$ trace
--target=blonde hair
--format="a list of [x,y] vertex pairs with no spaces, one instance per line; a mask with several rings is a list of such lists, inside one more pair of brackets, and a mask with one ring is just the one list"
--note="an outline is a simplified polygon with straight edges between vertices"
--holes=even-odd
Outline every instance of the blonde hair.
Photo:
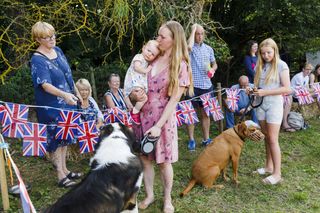
[[46,22],[38,21],[32,26],[31,35],[32,33],[32,38],[34,41],[38,38],[43,38],[50,37],[55,34],[55,30],[53,26],[50,24]]
[[171,96],[173,92],[177,87],[178,89],[179,84],[178,80],[179,76],[181,62],[184,60],[186,62],[189,75],[190,83],[190,84],[187,90],[188,90],[188,95],[192,96],[194,92],[193,91],[192,70],[191,70],[189,54],[184,30],[182,26],[178,22],[174,21],[169,21],[160,27],[166,27],[171,32],[171,36],[173,40],[172,52],[170,58],[171,56],[169,63],[170,77],[168,91],[168,96]]
[[80,86],[84,87],[89,90],[89,97],[93,96],[92,95],[92,89],[91,85],[87,79],[81,78],[75,83],[77,84],[75,84],[78,89],[79,89],[79,86],[82,87]]
[[150,40],[143,46],[151,45],[155,45],[153,46],[157,47],[157,48],[160,52],[159,45],[158,41],[154,40]]
[[273,39],[269,38],[267,39],[266,39],[259,44],[258,58],[256,66],[256,72],[255,76],[254,81],[255,86],[258,87],[259,81],[261,76],[262,70],[265,64],[265,62],[262,57],[261,54],[261,48],[266,47],[271,47],[274,51],[274,57],[271,62],[271,67],[267,75],[265,80],[265,84],[268,84],[272,82],[276,82],[279,81],[279,75],[277,67],[280,60],[279,50],[277,45],[275,41]]

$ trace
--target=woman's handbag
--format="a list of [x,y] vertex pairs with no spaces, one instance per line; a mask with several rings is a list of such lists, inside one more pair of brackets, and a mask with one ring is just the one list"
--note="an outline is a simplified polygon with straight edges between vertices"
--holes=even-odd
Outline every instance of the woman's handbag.
[[158,136],[159,137],[154,137],[149,134],[147,134],[142,140],[140,144],[140,149],[143,154],[147,155],[154,151],[156,143],[160,137]]

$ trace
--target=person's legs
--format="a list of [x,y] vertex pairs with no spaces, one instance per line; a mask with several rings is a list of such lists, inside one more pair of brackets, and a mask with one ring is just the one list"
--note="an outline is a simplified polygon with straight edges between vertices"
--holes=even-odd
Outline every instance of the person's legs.
[[62,151],[62,147],[58,147],[54,152],[50,153],[50,156],[54,165],[56,168],[57,172],[58,180],[61,180],[66,177],[66,175],[63,169],[63,163],[61,159]]
[[160,170],[160,174],[164,192],[164,212],[173,212],[174,210],[174,206],[173,208],[171,194],[173,182],[173,171],[172,164],[170,163],[161,163],[163,164],[159,164]]
[[280,124],[268,124],[266,125],[267,129],[268,141],[267,141],[269,148],[269,154],[272,160],[273,171],[272,175],[276,181],[281,179],[281,153],[278,139],[279,135],[280,128]]
[[154,179],[154,170],[152,162],[145,157],[146,156],[141,156],[141,159],[143,163],[144,168],[143,172],[144,186],[146,194],[146,195],[145,199],[141,202],[139,204],[139,208],[142,209],[146,209],[154,200],[154,193],[153,189]]
[[228,110],[228,109],[224,110],[226,111],[226,128],[232,128],[234,125],[234,113]]
[[265,137],[265,141],[266,157],[265,166],[264,170],[268,172],[272,172],[273,170],[273,163],[272,161],[270,149],[268,141],[269,141],[268,134],[267,125],[265,120],[261,120],[263,121],[259,121],[260,127],[261,127],[261,131],[264,133]]
[[201,115],[201,119],[202,131],[204,141],[207,141],[205,140],[209,139],[210,122],[210,117],[208,116],[207,115],[204,109],[201,107],[200,111]]
[[67,151],[67,146],[63,146],[62,148],[61,146],[61,156],[62,168],[65,174],[66,175],[67,175],[71,172],[67,169],[66,163]]
[[288,123],[287,121],[288,115],[291,109],[292,103],[292,96],[289,96],[287,97],[288,99],[285,105],[284,106],[283,117],[282,124],[282,128],[285,129],[289,129],[291,128]]

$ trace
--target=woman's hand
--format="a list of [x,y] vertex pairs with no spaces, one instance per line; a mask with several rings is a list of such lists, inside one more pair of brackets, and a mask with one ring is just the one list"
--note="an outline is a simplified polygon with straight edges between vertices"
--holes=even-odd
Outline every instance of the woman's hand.
[[79,100],[76,96],[70,93],[64,92],[63,96],[62,97],[67,104],[70,105],[77,105],[77,101]]
[[254,89],[253,94],[257,96],[262,97],[267,95],[267,90],[261,89],[257,89],[259,90],[255,90]]
[[154,137],[159,137],[161,133],[161,128],[156,125],[150,128],[150,129],[145,132],[145,136],[146,135],[150,133],[151,136]]

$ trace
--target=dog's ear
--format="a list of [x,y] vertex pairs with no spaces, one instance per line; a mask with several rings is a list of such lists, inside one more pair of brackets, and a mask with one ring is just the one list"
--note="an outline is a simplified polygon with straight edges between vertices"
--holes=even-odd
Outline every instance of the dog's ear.
[[110,125],[106,125],[101,128],[99,138],[99,142],[104,138],[108,136],[114,131],[114,127],[113,126],[109,124]]
[[248,131],[246,130],[248,130],[245,122],[240,122],[242,123],[238,124],[238,133],[241,138],[246,138],[248,135]]
[[120,124],[120,128],[121,130],[125,135],[128,139],[129,142],[131,143],[135,142],[136,138],[134,133],[133,130],[124,125]]

